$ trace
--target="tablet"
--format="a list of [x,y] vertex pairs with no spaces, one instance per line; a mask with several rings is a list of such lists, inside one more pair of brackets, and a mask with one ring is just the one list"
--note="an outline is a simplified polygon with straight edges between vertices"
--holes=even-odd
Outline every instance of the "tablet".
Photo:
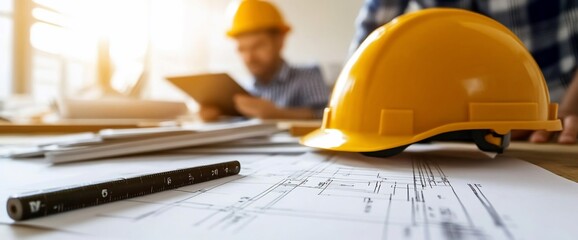
[[204,105],[218,107],[224,115],[237,116],[241,114],[235,109],[233,98],[234,94],[242,94],[251,95],[226,73],[217,73],[215,74],[208,74],[173,77],[167,77],[167,80],[189,95],[190,96],[201,105]]

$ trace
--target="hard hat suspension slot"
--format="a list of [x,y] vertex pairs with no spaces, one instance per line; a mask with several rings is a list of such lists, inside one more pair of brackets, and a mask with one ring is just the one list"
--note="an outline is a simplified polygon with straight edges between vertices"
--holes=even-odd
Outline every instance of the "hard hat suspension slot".
[[483,151],[501,153],[509,146],[511,135],[510,131],[504,135],[496,133],[490,130],[486,130],[484,131],[474,131],[473,135],[473,139],[479,149]]

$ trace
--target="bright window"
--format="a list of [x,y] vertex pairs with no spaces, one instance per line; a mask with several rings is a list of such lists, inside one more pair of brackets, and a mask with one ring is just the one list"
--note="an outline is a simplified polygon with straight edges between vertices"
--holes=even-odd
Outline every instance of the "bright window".
[[[125,0],[121,1],[107,0],[33,0],[34,5],[32,12],[33,21],[30,30],[30,42],[33,49],[32,56],[31,91],[34,96],[41,99],[50,99],[60,94],[71,96],[77,96],[82,95],[83,89],[94,89],[103,84],[117,86],[117,91],[123,91],[128,82],[134,82],[140,75],[128,77],[116,74],[136,69],[142,72],[146,58],[146,53],[148,41],[148,1],[136,0]],[[104,66],[108,69],[115,69],[108,74],[100,68]],[[106,74],[97,75],[99,71]]]
[[2,0],[0,3],[0,71],[0,99],[7,97],[11,93],[12,89],[12,53],[13,29],[12,10],[13,6],[12,4],[12,0]]
[[11,0],[2,0],[4,1],[0,1],[0,12],[8,13],[12,12],[13,6],[13,1]]

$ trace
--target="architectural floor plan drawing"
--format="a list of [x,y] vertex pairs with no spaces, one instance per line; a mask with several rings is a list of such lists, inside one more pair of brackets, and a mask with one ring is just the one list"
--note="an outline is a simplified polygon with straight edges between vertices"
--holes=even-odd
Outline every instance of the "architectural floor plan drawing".
[[578,228],[568,221],[578,214],[578,185],[525,162],[513,159],[480,157],[463,158],[409,152],[390,159],[367,158],[357,154],[333,154],[311,153],[287,156],[245,156],[241,158],[242,170],[240,175],[165,192],[24,222],[23,224],[76,232],[105,237],[130,238],[220,239],[227,238],[250,239],[542,239],[572,239],[578,236]]

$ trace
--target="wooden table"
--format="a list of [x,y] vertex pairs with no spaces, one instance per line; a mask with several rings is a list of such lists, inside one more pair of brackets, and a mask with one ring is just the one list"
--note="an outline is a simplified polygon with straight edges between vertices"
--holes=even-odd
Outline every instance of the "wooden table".
[[529,162],[539,166],[567,179],[578,182],[578,144],[572,145],[562,145],[553,143],[541,144],[534,144],[526,142],[512,142],[509,148],[505,151],[503,155],[506,156],[518,158]]

